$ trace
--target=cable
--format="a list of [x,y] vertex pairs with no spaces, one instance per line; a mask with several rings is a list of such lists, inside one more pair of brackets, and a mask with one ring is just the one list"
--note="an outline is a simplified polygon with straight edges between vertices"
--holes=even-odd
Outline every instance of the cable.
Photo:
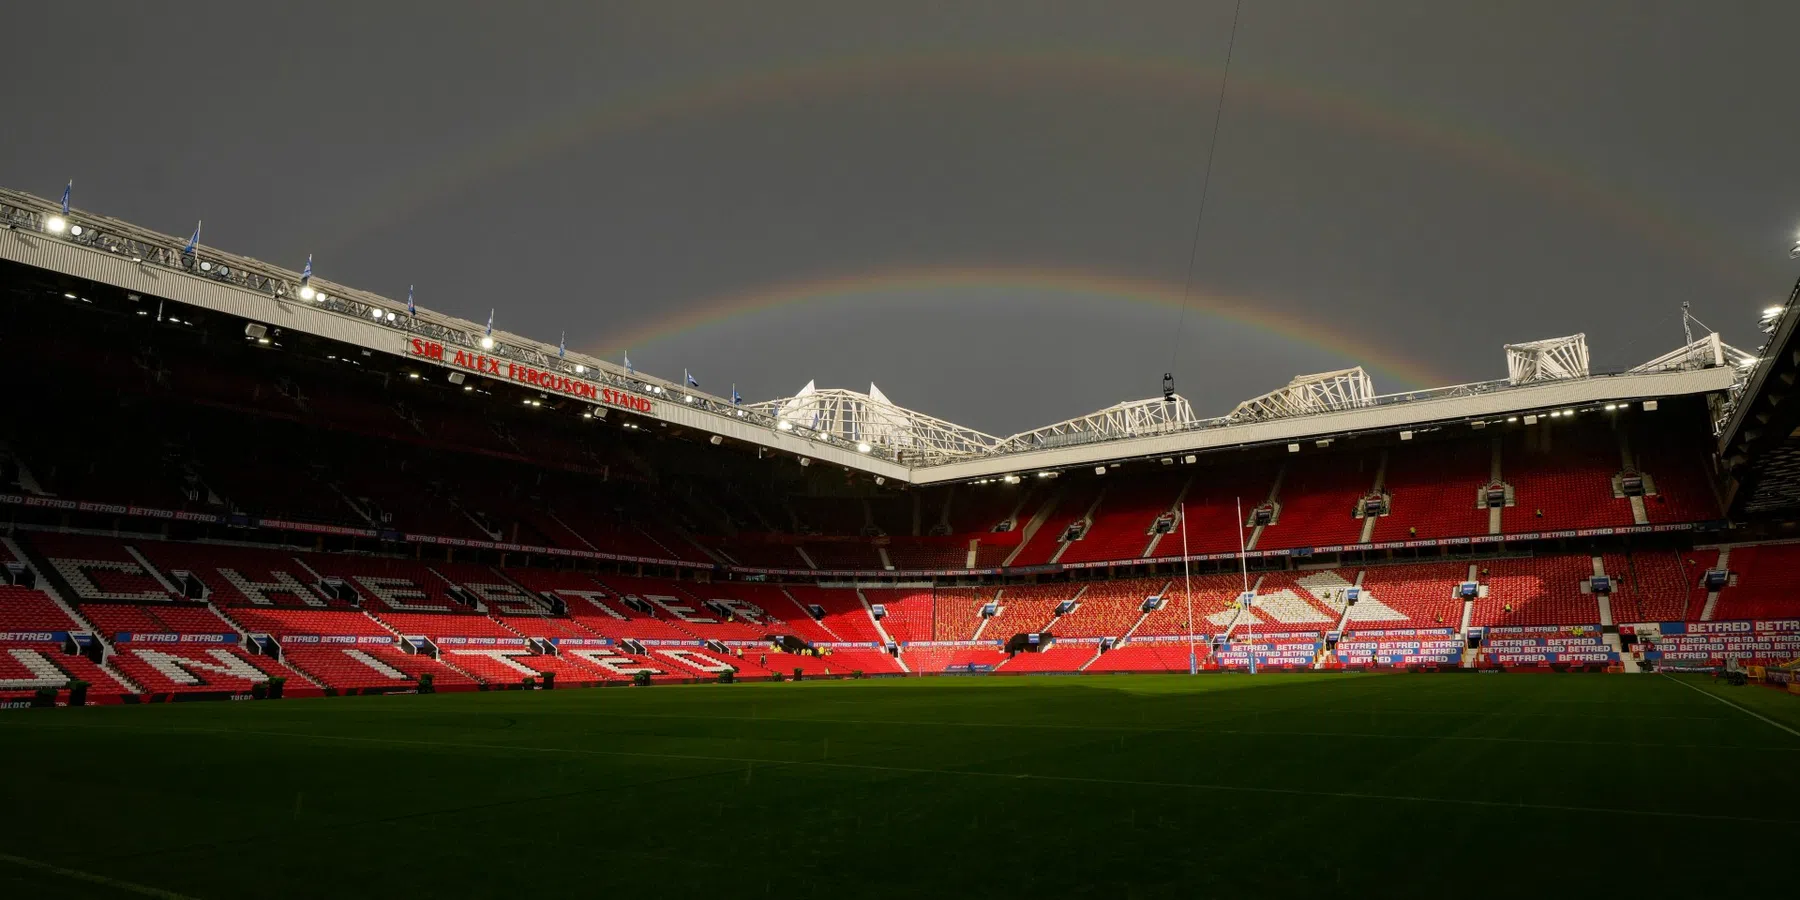
[[1203,220],[1209,194],[1210,180],[1216,150],[1242,6],[1242,0],[1237,0],[1228,44],[1228,48],[1215,111],[1215,116],[1204,168],[1201,197],[1192,236],[1182,295],[1182,306],[1172,345],[1168,374],[1165,380],[1165,395],[1172,389],[1172,377],[1178,361],[1190,293],[1195,270]]

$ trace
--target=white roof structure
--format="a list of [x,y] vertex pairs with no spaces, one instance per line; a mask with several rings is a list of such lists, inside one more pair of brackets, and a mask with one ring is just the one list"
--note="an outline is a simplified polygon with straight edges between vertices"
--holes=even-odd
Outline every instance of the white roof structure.
[[[1139,458],[1439,423],[1468,422],[1550,408],[1729,391],[1758,361],[1711,334],[1623,373],[1592,375],[1584,334],[1506,346],[1507,379],[1380,396],[1361,367],[1294,378],[1287,385],[1239,404],[1228,414],[1204,419],[1180,396],[1119,403],[1091,414],[1002,438],[899,406],[871,384],[868,394],[808,384],[793,396],[740,406],[731,401],[590,356],[464,320],[350,288],[202,246],[189,253],[186,240],[73,209],[65,222],[57,202],[0,188],[0,259],[355,346],[412,364],[455,368],[449,357],[480,355],[501,369],[475,369],[471,375],[528,385],[610,409],[911,484],[930,484]],[[440,357],[421,356],[420,341],[434,342]],[[301,300],[303,282],[315,296]]]
[[1571,336],[1505,346],[1508,369],[1508,380],[1514,385],[1542,381],[1586,377],[1589,373],[1589,357],[1584,333]]
[[872,383],[867,394],[844,389],[820,389],[810,380],[799,392],[792,396],[748,405],[750,410],[775,418],[778,431],[798,431],[825,443],[840,442],[866,454],[881,449],[898,460],[925,464],[989,453],[999,440],[989,435],[896,405]]
[[1132,437],[1165,434],[1189,428],[1199,421],[1186,398],[1174,394],[1172,399],[1155,398],[1118,403],[1095,412],[996,441],[993,450],[996,454],[1072,445],[1117,437]]
[[1371,380],[1364,370],[1360,366],[1349,369],[1307,376],[1297,376],[1285,387],[1239,404],[1227,418],[1236,421],[1258,421],[1324,412],[1365,407],[1373,402],[1375,395]]

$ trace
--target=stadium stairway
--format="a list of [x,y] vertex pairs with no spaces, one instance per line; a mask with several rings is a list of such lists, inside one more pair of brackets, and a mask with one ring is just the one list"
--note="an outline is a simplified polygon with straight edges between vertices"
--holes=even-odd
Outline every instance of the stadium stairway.
[[[1705,602],[1700,617],[1700,621],[1714,621],[1719,601],[1720,591],[1712,590],[1707,593]],[[1721,547],[1718,552],[1717,568],[1730,574],[1730,563],[1731,547]],[[1735,581],[1735,576],[1728,576],[1728,582]]]
[[[1290,467],[1284,462],[1277,471],[1267,495],[1257,505],[1247,509],[1237,509],[1237,515],[1247,520],[1258,506],[1269,505],[1274,511],[1274,520],[1278,522],[1281,512],[1281,492]],[[1249,550],[1258,549],[1267,526],[1259,524],[1253,527],[1242,549]]]
[[46,596],[70,619],[95,637],[103,647],[102,661],[96,665],[105,674],[133,693],[146,693],[145,689],[118,669],[116,663],[117,649],[115,643],[68,601],[63,591],[67,589],[66,582],[61,591],[52,580],[53,573],[42,559],[29,554],[12,536],[5,536],[0,542],[12,559],[30,566],[38,576],[36,591]]
[[104,637],[98,628],[84,616],[79,613],[64,597],[49,584],[41,561],[29,558],[12,536],[0,537],[0,546],[4,547],[11,560],[24,563],[32,568],[39,576],[37,590],[45,594],[66,615],[85,630],[99,637],[104,641]]

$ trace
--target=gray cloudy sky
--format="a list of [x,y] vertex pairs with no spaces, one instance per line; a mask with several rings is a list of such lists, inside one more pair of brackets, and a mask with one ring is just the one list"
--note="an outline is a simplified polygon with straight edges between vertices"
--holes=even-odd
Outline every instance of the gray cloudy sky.
[[311,252],[323,277],[397,297],[415,282],[421,304],[477,319],[496,306],[501,327],[609,355],[670,378],[690,367],[707,389],[761,400],[803,385],[880,387],[897,402],[994,433],[1012,432],[1154,393],[1178,343],[1178,385],[1202,412],[1220,412],[1297,374],[1364,363],[1384,392],[1503,375],[1502,343],[1585,331],[1598,368],[1623,368],[1680,345],[1680,302],[1735,343],[1754,349],[1756,310],[1785,296],[1798,270],[1785,253],[1800,226],[1800,119],[1794,116],[1791,36],[1800,32],[1800,6],[1790,2],[1245,2],[1188,314],[1178,309],[1232,12],[1231,2],[820,2],[440,3],[18,4],[7,10],[9,88],[1,94],[0,184],[52,197],[73,176],[77,204],[183,236],[203,217],[208,244],[295,267]]

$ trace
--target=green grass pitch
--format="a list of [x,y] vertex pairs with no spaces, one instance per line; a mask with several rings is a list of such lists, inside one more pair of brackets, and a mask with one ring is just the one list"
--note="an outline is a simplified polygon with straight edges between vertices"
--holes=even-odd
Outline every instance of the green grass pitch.
[[920,679],[460,694],[20,711],[0,715],[0,896],[352,897],[357,896],[883,897],[1014,896],[1190,897],[1234,894],[1417,897],[1725,894],[1744,885],[1795,885],[1800,828],[1800,698],[1757,687],[1729,688],[1699,676],[1349,675]]

